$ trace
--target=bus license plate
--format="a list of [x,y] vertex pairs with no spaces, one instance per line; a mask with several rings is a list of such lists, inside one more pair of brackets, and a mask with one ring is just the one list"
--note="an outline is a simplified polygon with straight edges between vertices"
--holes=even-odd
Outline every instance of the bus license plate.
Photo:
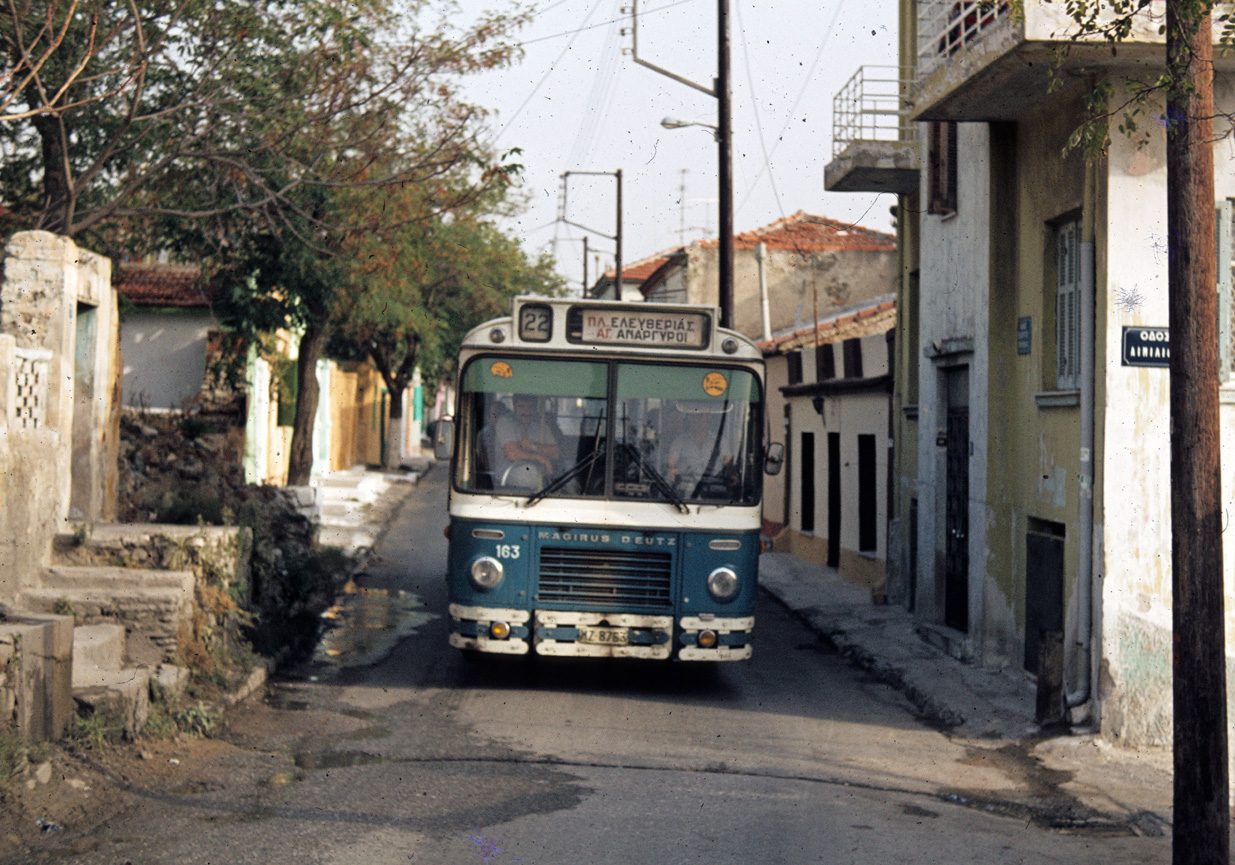
[[629,641],[629,630],[625,628],[580,627],[578,642],[590,644],[611,645],[627,645]]

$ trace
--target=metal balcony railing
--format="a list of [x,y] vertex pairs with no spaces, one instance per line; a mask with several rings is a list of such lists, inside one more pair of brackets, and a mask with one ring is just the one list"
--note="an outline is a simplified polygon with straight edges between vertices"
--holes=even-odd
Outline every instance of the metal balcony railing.
[[925,77],[968,45],[977,41],[998,21],[1007,21],[1011,5],[1005,0],[918,0],[918,76]]
[[910,111],[906,95],[912,79],[912,70],[900,67],[868,65],[860,68],[833,98],[833,158],[837,156],[854,141],[916,141],[916,124],[909,122]]

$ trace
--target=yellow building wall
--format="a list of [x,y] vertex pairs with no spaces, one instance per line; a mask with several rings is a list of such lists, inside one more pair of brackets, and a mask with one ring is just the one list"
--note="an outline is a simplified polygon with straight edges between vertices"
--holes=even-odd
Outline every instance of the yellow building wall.
[[383,430],[389,428],[389,399],[380,373],[369,363],[351,361],[337,364],[331,374],[331,470],[346,470],[358,465],[379,465],[381,460]]
[[[1027,532],[1031,518],[1065,525],[1063,598],[1066,609],[1074,601],[1077,561],[1080,423],[1079,397],[1068,405],[1046,407],[1043,393],[1056,390],[1054,220],[1079,217],[1085,176],[1084,158],[1075,150],[1061,160],[1060,155],[1080,118],[1080,100],[1075,94],[1052,103],[1017,124],[991,124],[992,192],[988,431],[986,473],[986,560],[984,568],[988,581],[985,599],[985,656],[1004,658],[1018,668],[1023,662],[1026,603]],[[1031,322],[1031,349],[1027,355],[1017,354],[1017,322],[1027,316]]]

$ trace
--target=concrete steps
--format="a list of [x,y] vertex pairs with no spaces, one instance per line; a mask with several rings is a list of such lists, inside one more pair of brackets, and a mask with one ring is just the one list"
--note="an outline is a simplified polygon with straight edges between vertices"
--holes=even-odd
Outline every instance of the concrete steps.
[[135,568],[55,565],[44,569],[41,588],[23,591],[21,600],[23,607],[42,612],[72,613],[79,622],[88,625],[111,623],[121,625],[140,639],[157,647],[163,661],[170,661],[176,652],[180,629],[191,614],[196,579],[191,571],[151,570]]
[[368,471],[361,466],[349,470],[334,472],[329,475],[314,479],[312,483],[318,492],[319,502],[324,506],[327,502],[352,501],[370,504],[377,500],[390,484],[382,473]]
[[75,703],[88,713],[104,711],[121,722],[126,736],[131,739],[140,734],[148,719],[151,701],[155,699],[174,699],[184,692],[190,671],[165,662],[156,666],[132,663],[128,657],[128,634],[124,625],[114,624],[77,625],[73,632],[72,692]]
[[101,524],[80,532],[60,532],[54,537],[52,563],[60,565],[98,566],[118,566],[160,570],[183,568],[186,559],[203,552],[221,553],[226,558],[234,557],[234,551],[248,543],[245,531],[233,527],[193,526],[165,524]]
[[74,689],[103,685],[108,675],[123,668],[126,656],[127,634],[124,626],[111,624],[77,626],[73,633],[73,651],[72,684]]
[[413,472],[386,473],[369,471],[360,466],[344,471],[339,471],[312,479],[317,496],[318,520],[318,542],[325,546],[335,546],[350,551],[372,548],[381,529],[381,520],[374,518],[374,508],[394,484],[414,483],[419,473]]
[[72,689],[74,701],[89,714],[104,712],[122,722],[126,736],[133,739],[141,732],[149,716],[151,671],[148,666],[126,666],[126,628],[117,624],[98,624],[75,627],[73,637]]

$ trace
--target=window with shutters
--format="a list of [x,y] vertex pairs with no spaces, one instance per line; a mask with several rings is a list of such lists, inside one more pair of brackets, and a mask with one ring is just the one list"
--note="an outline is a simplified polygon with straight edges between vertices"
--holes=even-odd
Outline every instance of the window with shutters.
[[860,337],[844,340],[842,349],[843,353],[844,378],[863,378],[861,343]]
[[958,131],[956,122],[937,122],[929,123],[928,138],[928,214],[948,215],[956,212],[958,207],[957,186]]
[[820,382],[830,380],[836,377],[833,347],[831,343],[817,345],[815,354],[816,360],[816,381]]
[[800,384],[803,380],[802,350],[797,350],[786,355],[787,365],[787,376],[789,385]]
[[[1235,292],[1235,201],[1228,198],[1218,202],[1216,214],[1218,318],[1217,326],[1219,345],[1219,385],[1225,385],[1235,377],[1235,347],[1233,337],[1235,333],[1235,303],[1232,296]],[[1138,296],[1133,296],[1127,305],[1131,306],[1142,299]]]
[[1059,224],[1056,231],[1056,298],[1055,321],[1056,351],[1056,390],[1071,390],[1079,387],[1080,364],[1080,224],[1079,219]]

